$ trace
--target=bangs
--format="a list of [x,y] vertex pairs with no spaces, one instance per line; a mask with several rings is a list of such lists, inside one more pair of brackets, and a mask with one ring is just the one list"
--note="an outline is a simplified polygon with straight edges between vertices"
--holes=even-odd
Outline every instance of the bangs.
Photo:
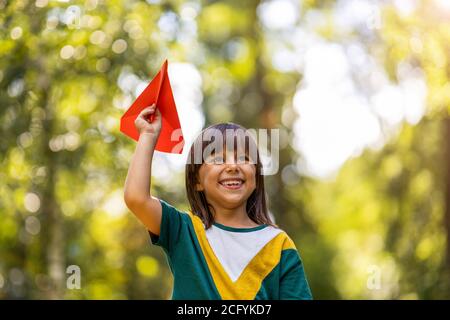
[[244,128],[236,124],[227,123],[208,127],[202,132],[193,143],[188,159],[188,164],[198,164],[209,163],[215,159],[222,158],[222,163],[229,159],[229,154],[233,152],[233,158],[236,163],[249,163],[258,165],[260,162],[257,146],[251,131]]

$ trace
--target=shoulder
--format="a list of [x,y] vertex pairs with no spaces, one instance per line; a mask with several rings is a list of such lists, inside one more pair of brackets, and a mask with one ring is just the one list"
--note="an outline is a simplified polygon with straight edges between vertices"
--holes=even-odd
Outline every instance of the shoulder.
[[277,235],[275,239],[280,245],[282,250],[292,249],[297,250],[296,246],[294,242],[290,236],[283,230],[281,228],[272,226],[269,226],[265,229],[272,230],[277,233]]
[[162,223],[166,222],[170,224],[178,222],[184,224],[185,224],[190,220],[188,212],[180,209],[171,204],[165,200],[159,199],[160,203],[161,203],[162,213]]
[[163,211],[167,211],[173,213],[181,214],[182,215],[186,215],[187,217],[188,213],[187,212],[180,209],[171,204],[165,200],[159,199]]

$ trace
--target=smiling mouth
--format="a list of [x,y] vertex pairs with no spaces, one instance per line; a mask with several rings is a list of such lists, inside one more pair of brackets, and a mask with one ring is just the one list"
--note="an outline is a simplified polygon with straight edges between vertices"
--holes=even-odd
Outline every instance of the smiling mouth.
[[227,189],[234,190],[240,189],[245,182],[244,180],[240,179],[225,179],[225,180],[218,181],[220,185]]

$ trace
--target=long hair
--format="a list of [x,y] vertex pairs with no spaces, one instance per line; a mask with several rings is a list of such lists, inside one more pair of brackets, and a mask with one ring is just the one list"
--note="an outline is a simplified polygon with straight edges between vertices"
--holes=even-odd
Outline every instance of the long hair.
[[[207,230],[214,222],[213,207],[208,203],[204,192],[196,190],[196,185],[199,181],[199,173],[200,167],[206,162],[203,157],[204,151],[212,142],[204,139],[205,136],[213,136],[213,131],[218,132],[224,137],[223,142],[223,146],[231,141],[225,141],[231,137],[226,133],[232,132],[233,146],[237,146],[240,132],[246,132],[245,128],[234,123],[220,123],[209,127],[203,130],[195,140],[190,149],[186,165],[185,176],[185,180],[187,195],[191,210],[193,214],[199,216]],[[258,224],[264,224],[276,226],[272,221],[268,213],[264,183],[264,177],[262,174],[262,165],[256,144],[252,137],[246,134],[244,138],[246,157],[251,147],[256,151],[256,159],[255,164],[256,170],[255,177],[256,187],[247,200],[246,207],[247,213],[250,219]],[[201,157],[198,156],[201,150]]]

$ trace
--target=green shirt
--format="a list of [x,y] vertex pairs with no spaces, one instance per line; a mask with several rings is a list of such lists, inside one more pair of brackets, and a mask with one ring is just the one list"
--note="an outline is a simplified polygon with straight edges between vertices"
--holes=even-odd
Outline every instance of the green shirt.
[[166,254],[170,268],[174,277],[174,285],[172,299],[211,299],[215,300],[226,299],[246,300],[257,299],[313,299],[305,274],[301,259],[293,242],[283,230],[267,225],[262,225],[252,228],[234,228],[215,223],[207,231],[199,217],[189,212],[182,212],[160,199],[162,210],[162,219],[159,237],[150,233],[152,243],[162,247]]

